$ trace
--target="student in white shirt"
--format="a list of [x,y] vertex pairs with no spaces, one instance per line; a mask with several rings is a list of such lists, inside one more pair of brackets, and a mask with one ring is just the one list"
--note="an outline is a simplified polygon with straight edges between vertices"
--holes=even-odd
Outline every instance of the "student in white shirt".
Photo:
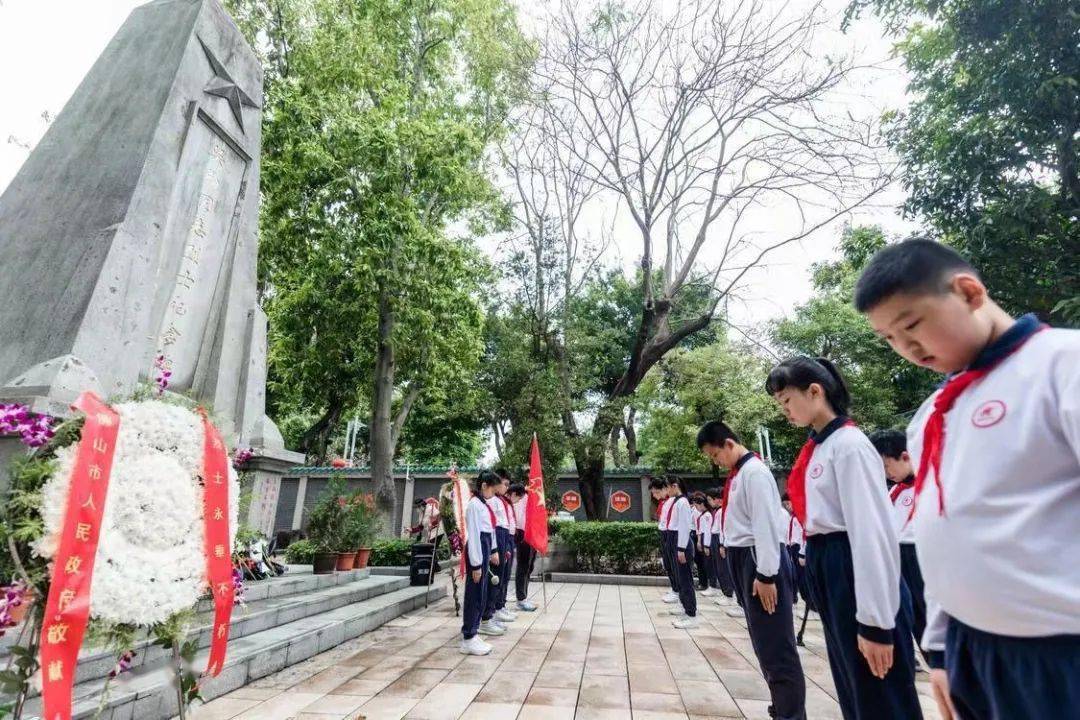
[[526,515],[528,508],[528,495],[526,487],[520,483],[514,483],[509,486],[508,493],[513,504],[517,527],[515,535],[515,588],[517,601],[516,606],[518,610],[526,612],[533,612],[537,610],[537,606],[527,598],[530,578],[535,566],[536,552],[525,540]]
[[674,626],[681,629],[693,629],[698,627],[696,596],[691,569],[694,561],[695,549],[691,537],[693,526],[693,512],[680,479],[671,475],[668,479],[668,491],[669,503],[664,507],[668,526],[674,538],[674,565],[677,576],[679,599],[685,615],[673,622]]
[[780,515],[784,532],[784,542],[791,560],[799,595],[807,605],[809,609],[813,609],[813,604],[810,600],[805,574],[805,552],[806,542],[804,529],[794,514],[788,494],[785,492],[781,497],[782,511]]
[[664,478],[653,478],[649,484],[651,496],[658,502],[657,514],[658,522],[658,532],[662,565],[669,580],[670,591],[663,596],[663,602],[670,604],[679,601],[678,583],[673,552],[674,543],[671,537],[673,535],[667,528],[668,517],[672,506],[668,497],[668,481]]
[[706,491],[706,497],[712,515],[711,532],[712,541],[711,546],[711,557],[721,596],[716,599],[716,605],[727,605],[734,594],[734,586],[727,560],[723,532],[721,525],[723,491],[717,487]]
[[712,514],[708,507],[706,496],[703,492],[696,492],[690,498],[695,511],[695,524],[697,533],[696,558],[699,570],[699,585],[703,597],[710,597],[717,595],[718,581],[711,555],[712,549]]
[[691,504],[693,523],[691,533],[691,541],[695,549],[695,566],[698,578],[697,583],[697,589],[704,595],[709,588],[709,576],[702,544],[703,533],[702,520],[705,505],[704,496],[696,492],[687,496]]
[[930,651],[932,686],[944,719],[1023,720],[1080,716],[1080,564],[1070,560],[1080,519],[1080,331],[1045,328],[1032,314],[1015,320],[992,300],[976,269],[950,248],[930,240],[910,240],[885,248],[873,257],[857,283],[854,302],[876,331],[907,361],[949,375],[948,381],[921,406],[907,429],[907,448],[916,471],[913,525],[928,607],[923,647]]
[[913,634],[916,644],[920,643],[926,627],[926,609],[924,583],[916,552],[914,527],[910,520],[914,499],[914,472],[906,446],[906,435],[901,431],[889,429],[876,431],[868,437],[882,458],[886,477],[890,484],[889,491],[900,546],[901,574],[911,595],[913,615]]
[[790,423],[798,427],[811,427],[813,431],[797,457],[788,478],[787,489],[795,514],[805,529],[807,539],[806,568],[809,591],[821,619],[838,700],[846,720],[910,720],[922,717],[914,680],[914,649],[910,626],[910,600],[900,576],[899,550],[881,460],[870,441],[845,415],[851,399],[839,373],[829,360],[797,357],[779,364],[767,377],[766,389],[777,401]]
[[771,695],[770,716],[782,720],[805,720],[805,681],[795,641],[792,608],[795,589],[786,551],[781,545],[779,516],[780,500],[776,482],[769,468],[742,444],[735,433],[723,422],[713,421],[702,426],[697,437],[697,445],[710,461],[728,471],[721,523],[736,592],[743,608],[753,647]]
[[502,481],[493,474],[484,470],[477,478],[474,493],[465,507],[466,533],[465,552],[467,566],[462,613],[463,622],[462,631],[463,639],[459,650],[464,654],[487,655],[493,648],[476,636],[480,630],[490,588],[489,564],[499,561],[497,550],[493,550],[494,530],[496,519],[491,505],[495,487]]
[[513,504],[507,494],[509,487],[509,479],[506,471],[496,471],[502,481],[495,489],[496,505],[496,516],[499,522],[496,528],[496,542],[501,555],[501,561],[498,570],[499,583],[493,590],[491,604],[494,610],[493,617],[499,624],[516,621],[516,615],[505,607],[512,571],[512,565],[515,553],[514,539],[517,528],[517,522]]

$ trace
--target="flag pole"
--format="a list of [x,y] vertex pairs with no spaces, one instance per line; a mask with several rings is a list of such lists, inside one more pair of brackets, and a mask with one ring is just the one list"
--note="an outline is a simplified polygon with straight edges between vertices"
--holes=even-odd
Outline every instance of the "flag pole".
[[546,574],[544,571],[544,564],[545,556],[541,554],[541,560],[540,564],[543,598],[543,608],[542,612],[546,613],[548,604],[546,592]]

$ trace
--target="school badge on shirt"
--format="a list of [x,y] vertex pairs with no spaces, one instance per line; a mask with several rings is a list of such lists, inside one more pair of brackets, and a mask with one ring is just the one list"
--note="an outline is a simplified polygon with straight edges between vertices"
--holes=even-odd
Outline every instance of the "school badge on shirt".
[[982,428],[990,427],[999,423],[1005,416],[1007,408],[1004,402],[999,400],[990,400],[979,405],[975,410],[972,416],[972,423],[975,427]]
[[811,478],[815,479],[819,478],[822,474],[824,469],[822,464],[815,464],[809,468],[808,474]]

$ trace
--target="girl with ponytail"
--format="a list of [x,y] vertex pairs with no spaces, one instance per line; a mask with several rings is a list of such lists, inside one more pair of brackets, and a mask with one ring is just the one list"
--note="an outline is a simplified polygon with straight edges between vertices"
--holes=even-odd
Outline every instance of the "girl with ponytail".
[[472,655],[485,655],[491,652],[492,647],[480,639],[477,634],[500,635],[504,632],[493,625],[490,616],[482,619],[488,605],[488,597],[492,590],[490,579],[489,564],[499,564],[498,550],[493,546],[496,521],[496,517],[488,502],[494,495],[496,488],[503,480],[493,473],[485,470],[477,476],[473,495],[465,508],[467,537],[465,549],[467,565],[462,617],[463,617],[461,653]]
[[830,666],[845,720],[905,720],[922,717],[914,681],[914,651],[910,631],[910,598],[900,578],[899,544],[891,516],[882,463],[871,442],[847,416],[851,395],[834,363],[824,358],[795,357],[772,369],[764,386],[793,426],[810,428],[810,437],[800,451],[788,477],[787,490],[795,514],[807,535],[806,572],[808,589],[823,622]]

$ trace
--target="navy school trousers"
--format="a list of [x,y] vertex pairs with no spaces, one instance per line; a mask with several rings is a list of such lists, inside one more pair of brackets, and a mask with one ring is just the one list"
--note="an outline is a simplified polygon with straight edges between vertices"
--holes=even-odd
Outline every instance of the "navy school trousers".
[[810,609],[815,609],[809,595],[806,578],[806,568],[799,562],[800,556],[799,552],[801,546],[798,544],[787,545],[787,550],[791,563],[795,578],[798,593]]
[[692,536],[683,549],[686,563],[679,563],[678,558],[678,544],[677,533],[673,533],[674,537],[673,544],[674,550],[673,559],[676,569],[679,586],[678,590],[680,601],[685,612],[690,617],[695,617],[697,609],[696,594],[692,573],[692,568],[695,562],[695,542]]
[[793,598],[795,591],[789,559],[781,547],[780,557],[781,565],[776,577],[777,605],[773,614],[767,613],[758,598],[753,596],[753,585],[757,572],[755,551],[753,547],[730,547],[726,549],[735,583],[735,591],[744,610],[752,645],[770,692],[772,707],[778,720],[805,720],[806,685],[796,645],[793,623]]
[[893,665],[884,679],[878,679],[871,673],[868,663],[858,649],[858,629],[852,555],[847,533],[836,532],[807,537],[806,574],[810,596],[821,618],[826,640],[828,658],[844,720],[920,720],[922,715],[914,680],[914,647],[912,639],[910,597],[905,583],[900,579],[900,607],[890,634],[894,647]]
[[[466,572],[462,616],[463,620],[462,631],[464,639],[468,640],[475,636],[487,604],[490,584],[487,568],[491,551],[491,535],[487,533],[480,533],[482,562],[478,567],[468,563],[468,551],[465,547],[467,567]],[[481,569],[481,577],[480,582],[474,582],[472,578],[472,570]]]
[[677,541],[677,532],[665,530],[661,532],[661,539],[662,555],[668,575],[670,585],[673,592],[679,593],[679,578],[675,548]]
[[498,551],[500,562],[499,566],[493,566],[492,570],[499,579],[498,585],[492,585],[489,589],[485,612],[483,616],[484,620],[491,619],[496,611],[504,606],[505,596],[504,592],[506,583],[503,577],[509,578],[509,568],[506,562],[506,555],[510,550],[510,538],[508,529],[501,527],[495,527],[495,547]]
[[500,583],[497,589],[496,611],[504,609],[509,593],[510,583],[513,576],[513,563],[516,552],[516,545],[514,535],[507,529],[501,529],[505,534],[504,541],[505,543],[500,565],[498,569],[498,574],[500,578]]
[[711,558],[718,587],[725,596],[731,598],[734,594],[734,586],[729,566],[726,557],[722,557],[720,552],[721,546],[718,535],[713,535],[711,546]]
[[911,596],[912,608],[912,627],[915,646],[921,648],[921,642],[926,626],[927,613],[924,592],[924,583],[917,557],[915,545],[911,543],[900,543],[901,574]]
[[945,663],[950,685],[950,693],[961,720],[1077,720],[1080,716],[1080,635],[1064,635],[1025,638],[1002,636],[978,630],[950,618],[946,636]]
[[524,541],[524,534],[523,530],[518,530],[515,539],[515,550],[516,562],[515,579],[516,597],[519,602],[527,600],[529,581],[535,565],[536,551]]
[[695,565],[697,570],[698,580],[698,588],[705,591],[709,586],[709,581],[708,562],[704,553],[698,551],[697,536],[696,532],[691,532],[691,544],[693,544],[695,551]]

